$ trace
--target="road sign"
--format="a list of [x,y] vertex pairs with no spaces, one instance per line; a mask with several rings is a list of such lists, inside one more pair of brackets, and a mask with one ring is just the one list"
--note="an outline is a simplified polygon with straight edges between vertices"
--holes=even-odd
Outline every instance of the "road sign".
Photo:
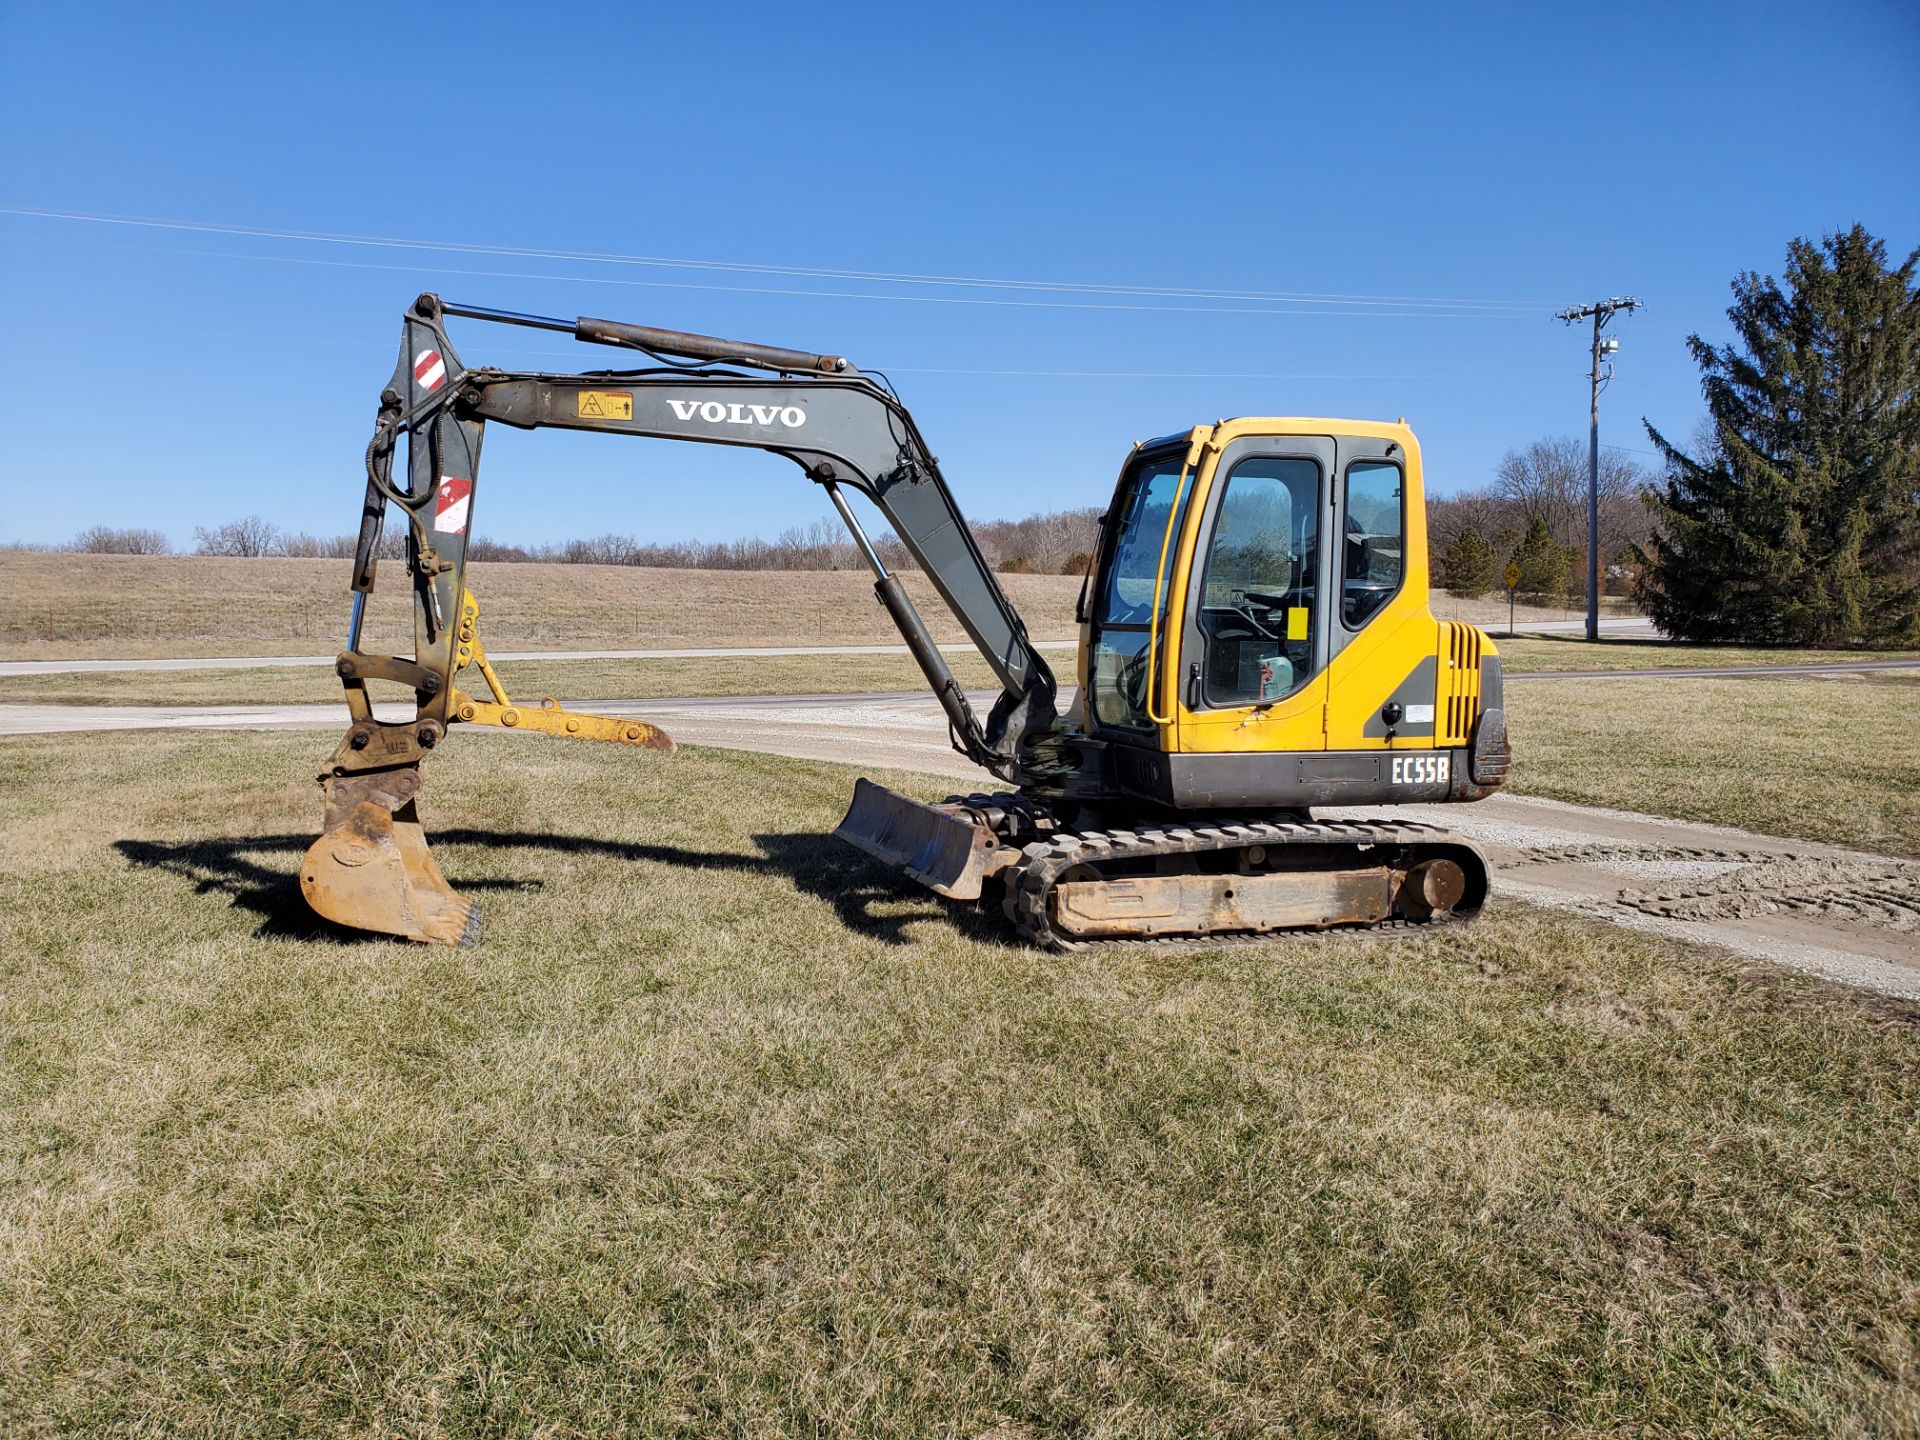
[[1504,571],[1503,578],[1505,586],[1510,590],[1514,590],[1522,577],[1521,567],[1516,563],[1510,562]]

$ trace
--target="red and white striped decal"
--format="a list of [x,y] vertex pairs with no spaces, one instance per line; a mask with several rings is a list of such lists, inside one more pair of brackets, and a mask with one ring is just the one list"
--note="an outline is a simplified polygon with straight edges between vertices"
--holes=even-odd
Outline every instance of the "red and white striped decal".
[[462,534],[467,530],[472,484],[471,479],[442,476],[439,482],[433,528],[436,532]]
[[429,348],[421,351],[415,357],[413,371],[416,382],[424,392],[430,393],[442,385],[446,377],[446,369],[441,357],[436,350]]

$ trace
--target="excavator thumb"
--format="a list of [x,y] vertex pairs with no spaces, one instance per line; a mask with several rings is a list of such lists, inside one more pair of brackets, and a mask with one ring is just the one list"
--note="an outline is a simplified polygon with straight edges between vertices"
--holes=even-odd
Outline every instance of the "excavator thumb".
[[439,870],[429,850],[414,801],[422,781],[417,760],[391,769],[326,777],[324,831],[306,853],[300,869],[302,894],[314,911],[338,924],[424,942],[467,947],[478,942],[482,927],[479,909],[456,895]]

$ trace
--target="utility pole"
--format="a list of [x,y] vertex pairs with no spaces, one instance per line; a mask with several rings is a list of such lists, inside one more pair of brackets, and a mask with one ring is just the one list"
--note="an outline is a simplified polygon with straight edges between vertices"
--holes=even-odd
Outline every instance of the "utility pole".
[[1612,363],[1608,359],[1603,373],[1603,356],[1610,356],[1619,350],[1618,339],[1602,339],[1602,330],[1616,312],[1630,313],[1644,304],[1636,298],[1615,296],[1605,300],[1563,310],[1554,317],[1570,325],[1590,316],[1593,322],[1590,379],[1590,437],[1586,638],[1591,642],[1599,640],[1598,463],[1598,404],[1600,392],[1612,375]]

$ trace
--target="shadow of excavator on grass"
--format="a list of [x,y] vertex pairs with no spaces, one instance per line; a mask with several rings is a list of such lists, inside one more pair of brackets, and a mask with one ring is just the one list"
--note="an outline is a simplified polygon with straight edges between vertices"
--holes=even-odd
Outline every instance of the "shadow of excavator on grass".
[[[799,890],[829,902],[847,929],[893,946],[912,943],[907,929],[930,918],[957,925],[963,933],[984,937],[997,933],[987,918],[967,907],[949,905],[826,833],[756,834],[757,855],[558,834],[460,829],[435,833],[434,848],[456,890],[485,904],[485,894],[541,891],[537,853],[588,855],[626,863],[671,865],[687,870],[785,877]],[[197,895],[226,896],[231,904],[261,916],[256,935],[354,943],[388,938],[333,925],[312,912],[300,893],[296,866],[313,839],[307,834],[271,835],[175,842],[127,839],[114,846],[132,865],[163,871],[189,882]],[[458,849],[467,846],[528,854],[528,878],[473,878],[459,875]]]

